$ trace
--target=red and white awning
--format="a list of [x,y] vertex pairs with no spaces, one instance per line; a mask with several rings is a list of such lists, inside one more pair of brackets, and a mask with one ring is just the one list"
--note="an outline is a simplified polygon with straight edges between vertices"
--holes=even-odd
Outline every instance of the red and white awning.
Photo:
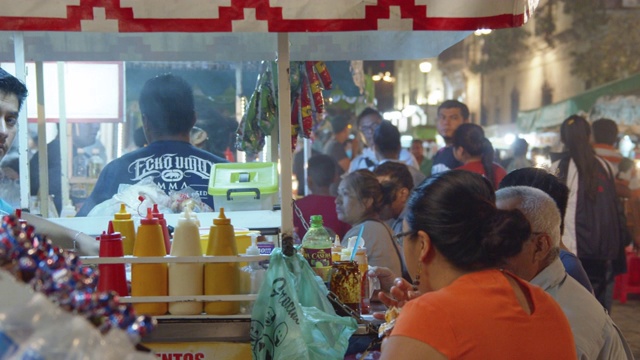
[[12,31],[116,32],[125,33],[148,32],[310,32],[460,30],[492,29],[522,26],[537,6],[538,0],[340,0],[159,0],[0,0],[0,30]]

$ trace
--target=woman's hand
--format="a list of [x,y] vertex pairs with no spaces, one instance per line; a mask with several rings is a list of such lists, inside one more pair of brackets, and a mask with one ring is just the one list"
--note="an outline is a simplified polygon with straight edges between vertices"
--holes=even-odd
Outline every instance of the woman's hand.
[[[395,278],[394,283],[390,290],[390,294],[380,292],[378,296],[381,302],[385,304],[389,308],[394,307],[401,308],[409,301],[421,295],[421,293],[414,288],[410,283],[402,278]],[[377,319],[384,319],[384,313],[373,313],[374,317]]]
[[389,292],[394,284],[394,281],[397,275],[393,273],[390,269],[385,267],[381,267],[371,266],[367,273],[367,276],[374,279],[377,278],[380,284],[380,290],[384,292]]

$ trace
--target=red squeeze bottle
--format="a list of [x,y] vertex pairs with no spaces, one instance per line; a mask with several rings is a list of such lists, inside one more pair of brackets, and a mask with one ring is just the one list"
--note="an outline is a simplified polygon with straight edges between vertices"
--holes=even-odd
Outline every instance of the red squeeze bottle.
[[164,214],[159,212],[158,205],[154,203],[153,208],[152,215],[154,219],[158,219],[158,221],[162,229],[165,247],[166,253],[170,255],[171,243],[171,239],[168,230],[166,221],[164,218]]
[[[129,296],[125,273],[125,264],[99,264],[99,270],[98,291],[113,291],[117,292],[119,296]],[[100,242],[99,257],[124,257],[122,239],[120,232],[114,232],[112,222],[109,221],[108,231],[103,233],[96,239]]]

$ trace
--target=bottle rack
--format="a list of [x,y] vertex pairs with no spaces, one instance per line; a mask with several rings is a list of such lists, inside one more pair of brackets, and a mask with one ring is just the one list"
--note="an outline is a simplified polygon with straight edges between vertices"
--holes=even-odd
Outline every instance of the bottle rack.
[[[138,257],[134,256],[114,257],[85,256],[81,257],[83,265],[120,264],[137,264],[178,263],[217,263],[240,262],[255,262],[269,260],[270,255],[241,255],[235,256],[177,256]],[[166,296],[123,296],[119,298],[120,302],[125,303],[168,302],[191,302],[236,301],[255,301],[258,294],[235,294],[233,295],[220,295]],[[204,313],[200,315],[167,315],[153,316],[157,319],[249,319],[252,314],[216,315],[208,315]]]

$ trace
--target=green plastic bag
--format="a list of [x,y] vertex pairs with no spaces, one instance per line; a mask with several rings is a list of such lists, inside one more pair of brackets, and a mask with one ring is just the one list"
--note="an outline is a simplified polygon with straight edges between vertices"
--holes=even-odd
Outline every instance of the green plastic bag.
[[357,323],[353,318],[337,316],[327,297],[327,290],[319,277],[317,277],[302,255],[296,253],[290,257],[285,256],[280,249],[276,248],[272,252],[268,269],[253,308],[251,326],[251,340],[253,359],[322,360],[343,359],[348,346],[349,338],[357,328]]

